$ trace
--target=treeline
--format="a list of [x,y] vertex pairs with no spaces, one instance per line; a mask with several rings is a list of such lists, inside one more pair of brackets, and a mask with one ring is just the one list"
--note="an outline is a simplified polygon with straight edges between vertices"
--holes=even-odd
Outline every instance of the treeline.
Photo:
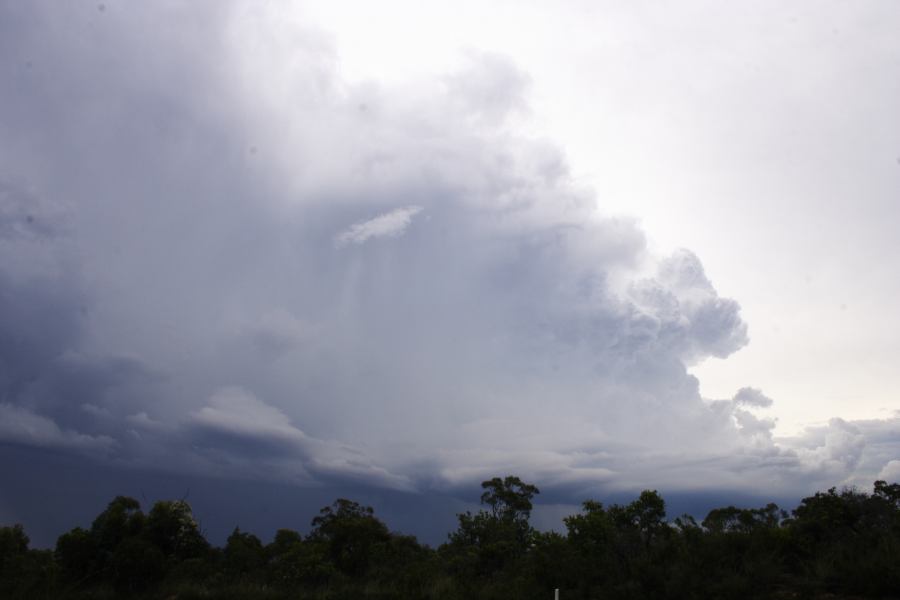
[[688,515],[667,521],[664,499],[655,491],[646,491],[626,506],[586,500],[580,513],[565,518],[565,533],[536,531],[528,522],[537,488],[513,476],[483,482],[482,511],[460,514],[458,527],[437,550],[421,544],[413,537],[391,532],[369,507],[341,498],[314,517],[309,535],[282,528],[268,545],[251,533],[235,529],[222,549],[208,544],[186,501],[160,501],[145,514],[135,499],[117,496],[87,529],[76,528],[60,536],[54,550],[30,549],[22,526],[0,527],[0,599],[63,599],[159,598],[184,600],[206,598],[297,599],[549,599],[557,587],[563,599],[645,599],[816,598],[826,594],[888,599],[900,595],[900,485],[877,481],[871,494],[852,489],[831,490],[806,497],[790,515],[773,504],[757,509],[728,507],[712,510],[700,524]]

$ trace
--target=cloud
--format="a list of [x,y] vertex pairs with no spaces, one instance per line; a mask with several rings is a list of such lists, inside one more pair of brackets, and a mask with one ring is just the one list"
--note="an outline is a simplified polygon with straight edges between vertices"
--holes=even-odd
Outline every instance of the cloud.
[[745,406],[757,408],[767,408],[773,406],[773,400],[762,393],[760,389],[749,387],[743,387],[735,395],[732,401],[737,406]]
[[190,424],[200,429],[245,438],[254,438],[263,441],[273,441],[290,446],[302,447],[307,438],[305,434],[291,425],[288,417],[280,410],[263,402],[245,390],[234,387],[220,389],[211,397],[208,404],[191,415]]
[[366,221],[351,225],[348,229],[335,236],[335,245],[341,247],[351,244],[361,245],[373,238],[392,238],[401,236],[409,226],[414,216],[423,210],[421,206],[410,206],[399,208]]
[[900,482],[900,460],[891,460],[878,472],[877,479],[892,482]]
[[[802,434],[791,439],[779,440],[784,452],[797,461],[790,469],[797,477],[814,480],[821,484],[826,482],[848,484],[857,484],[857,478],[865,473],[866,480],[873,475],[866,464],[869,452],[867,436],[857,424],[833,417],[827,424],[809,427]],[[866,481],[867,486],[872,481]]]
[[469,49],[463,52],[464,69],[446,77],[445,82],[452,99],[458,104],[458,109],[465,118],[477,120],[481,126],[491,127],[501,125],[509,117],[517,113],[528,112],[529,108],[526,97],[531,81],[529,75],[524,72],[509,58],[499,54],[479,52]]
[[[4,99],[0,181],[26,181],[27,186],[5,186],[0,221],[0,395],[4,403],[3,438],[16,443],[104,447],[117,464],[320,485],[343,480],[390,488],[456,490],[491,474],[515,472],[575,496],[590,490],[645,487],[758,490],[763,483],[786,492],[883,468],[896,435],[879,425],[838,421],[788,440],[773,438],[774,421],[751,412],[773,404],[759,389],[743,388],[730,400],[705,400],[689,366],[738,352],[749,340],[738,302],[719,295],[693,251],[656,255],[636,221],[603,215],[601,200],[570,177],[562,150],[519,129],[512,118],[527,114],[527,77],[503,58],[473,54],[461,71],[401,84],[342,81],[330,36],[244,3],[125,8],[86,20],[79,5],[51,11],[39,4],[0,8],[0,48],[19,65],[31,60],[32,68],[0,83]],[[27,217],[37,205],[55,206],[53,225],[34,231]]]
[[278,358],[296,348],[305,341],[309,341],[314,334],[312,328],[283,308],[277,308],[262,315],[254,322],[247,327],[249,338],[262,354],[273,359]]
[[0,239],[13,240],[19,239],[36,240],[59,234],[63,216],[33,195],[9,182],[0,181]]
[[301,484],[309,484],[328,479],[346,480],[397,489],[411,489],[411,480],[372,463],[363,453],[347,444],[310,437],[292,424],[290,418],[279,409],[266,403],[244,389],[232,386],[217,390],[204,407],[189,416],[184,433],[193,453],[200,463],[212,461],[215,468],[229,470],[252,478],[265,477],[276,480],[286,480]]
[[0,402],[0,441],[16,443],[32,446],[58,448],[68,448],[81,451],[101,451],[110,450],[115,444],[115,440],[107,436],[91,436],[69,430],[62,430],[53,420],[23,408]]
[[135,414],[127,415],[124,420],[142,430],[154,432],[167,432],[170,428],[162,422],[152,419],[146,412],[142,411]]
[[660,261],[656,278],[640,280],[632,286],[631,296],[636,305],[659,321],[661,338],[667,343],[677,345],[672,347],[686,364],[691,364],[711,356],[725,358],[748,343],[747,328],[740,317],[740,306],[735,300],[720,298],[706,276],[698,257],[688,250],[682,249]]

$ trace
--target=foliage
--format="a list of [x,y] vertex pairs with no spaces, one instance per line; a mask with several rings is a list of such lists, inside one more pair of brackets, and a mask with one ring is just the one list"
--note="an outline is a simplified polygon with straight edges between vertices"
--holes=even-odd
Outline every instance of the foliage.
[[21,525],[17,525],[10,527],[0,527],[0,598],[18,599],[33,598],[51,598],[57,574],[57,568],[49,552],[29,549],[29,539]]
[[565,532],[538,532],[529,522],[538,488],[512,476],[482,482],[481,511],[458,514],[458,527],[436,551],[421,544],[413,537],[391,532],[370,507],[340,498],[312,519],[309,535],[282,528],[267,546],[254,534],[235,528],[222,549],[208,545],[187,501],[158,501],[145,515],[136,499],[116,496],[86,529],[77,527],[59,537],[54,552],[32,549],[22,526],[0,527],[0,599],[222,598],[339,600],[344,598],[449,600],[466,599],[548,598],[556,588],[564,599],[693,599],[895,597],[900,589],[900,484],[876,481],[872,492],[833,488],[803,499],[790,516],[773,503],[759,508],[728,506],[711,510],[700,524],[687,514],[668,522],[665,502],[659,492],[646,490],[630,503],[606,505],[587,499],[579,513],[564,518]]
[[383,545],[389,541],[391,536],[386,525],[374,517],[374,509],[343,498],[335,501],[332,506],[321,509],[320,514],[311,521],[313,529],[310,535],[310,543],[322,543],[331,562],[343,574],[351,577],[365,574],[373,562],[383,550]]

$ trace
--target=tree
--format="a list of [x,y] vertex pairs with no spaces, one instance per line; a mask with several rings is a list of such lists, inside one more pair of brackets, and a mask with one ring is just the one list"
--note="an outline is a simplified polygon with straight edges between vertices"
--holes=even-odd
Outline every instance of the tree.
[[895,510],[900,511],[900,484],[896,483],[890,484],[883,480],[874,481],[874,489],[873,496],[893,506]]
[[627,510],[630,519],[643,536],[645,543],[649,544],[652,539],[668,529],[665,519],[666,515],[665,502],[661,495],[656,490],[646,490],[641,492],[639,498],[628,505]]
[[26,552],[30,541],[23,528],[19,523],[11,527],[0,527],[0,565],[4,564],[11,558]]
[[125,539],[139,535],[142,531],[145,518],[140,508],[140,503],[132,497],[118,496],[110,502],[105,510],[96,517],[92,524],[90,533],[96,544],[100,555],[100,562],[104,567],[120,543]]
[[99,554],[96,541],[90,531],[77,527],[72,530],[61,535],[57,541],[55,551],[56,561],[60,568],[63,579],[72,583],[86,582],[100,573],[101,567],[99,559]]
[[525,521],[529,519],[532,508],[532,499],[535,495],[540,493],[536,486],[522,482],[518,477],[508,476],[503,479],[496,477],[490,480],[482,482],[481,487],[485,490],[481,497],[481,503],[491,507],[491,514],[494,518],[509,521]]
[[584,556],[597,556],[604,552],[606,552],[614,534],[611,520],[605,510],[602,503],[590,499],[582,503],[582,513],[564,518],[564,523],[568,532],[568,539]]
[[19,571],[28,551],[29,539],[21,525],[17,524],[12,527],[0,527],[0,591],[5,596],[10,596],[19,585]]
[[0,527],[0,598],[11,600],[41,598],[49,598],[56,582],[57,568],[53,561],[52,553],[42,550],[28,549],[29,539],[22,526],[17,524],[11,527]]
[[873,496],[852,488],[845,488],[839,492],[834,488],[803,499],[793,513],[789,526],[793,539],[794,564],[801,573],[811,579],[819,580],[831,589],[874,596],[891,594],[900,588],[900,571],[897,566],[900,555],[900,532],[896,526],[897,510],[892,500],[893,488],[885,483],[877,482]]
[[178,562],[202,556],[210,546],[204,537],[189,505],[185,500],[157,501],[146,518],[146,538],[157,547],[170,562]]
[[703,527],[711,533],[750,533],[764,529],[776,528],[787,515],[775,503],[770,503],[761,509],[742,509],[732,506],[714,509],[710,511],[702,523]]
[[224,552],[227,577],[230,581],[239,582],[244,582],[258,578],[266,561],[266,554],[262,543],[258,537],[248,532],[242,532],[237,526],[227,540]]
[[74,585],[97,583],[101,579],[110,580],[114,579],[113,560],[118,548],[127,540],[132,540],[142,535],[145,519],[137,500],[124,496],[116,496],[94,520],[89,531],[78,527],[60,536],[57,541],[55,552],[56,561],[61,569],[63,578]]
[[142,537],[130,537],[123,540],[116,548],[109,560],[108,569],[109,578],[118,592],[131,594],[147,590],[158,584],[166,574],[166,564],[165,557],[159,548]]
[[451,564],[451,568],[457,572],[483,576],[502,570],[510,563],[523,556],[533,542],[534,531],[529,522],[533,496],[540,492],[536,486],[522,482],[518,477],[508,476],[502,479],[498,477],[482,482],[481,487],[485,490],[481,496],[481,503],[490,507],[490,511],[482,510],[475,514],[467,511],[458,515],[459,525],[458,530],[450,534],[448,544],[441,550]]
[[269,561],[274,560],[288,553],[296,546],[303,543],[301,534],[293,530],[287,529],[279,529],[276,533],[273,542],[266,547],[266,553]]
[[303,541],[301,534],[295,531],[287,529],[279,529],[276,533],[274,540],[264,548],[267,562],[268,581],[273,584],[286,587],[294,586],[301,582],[301,569]]
[[321,543],[326,546],[328,556],[339,571],[350,576],[360,576],[366,572],[373,561],[378,546],[387,542],[391,536],[385,524],[375,517],[373,507],[363,506],[356,502],[341,498],[335,501],[331,506],[322,508],[319,515],[312,520],[312,530],[308,539],[314,543]]

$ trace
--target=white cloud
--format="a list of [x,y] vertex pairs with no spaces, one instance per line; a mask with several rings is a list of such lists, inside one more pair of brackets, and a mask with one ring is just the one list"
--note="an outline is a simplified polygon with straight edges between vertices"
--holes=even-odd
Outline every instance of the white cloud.
[[339,248],[351,244],[361,245],[371,239],[384,238],[395,238],[401,236],[409,226],[414,216],[424,209],[420,206],[409,206],[399,208],[366,221],[353,224],[346,230],[335,236],[335,243]]
[[288,417],[280,410],[263,402],[247,391],[236,387],[227,387],[219,390],[212,395],[207,405],[191,415],[191,422],[200,427],[247,436],[269,437],[290,442],[299,446],[308,439],[305,434],[291,425]]
[[886,481],[892,483],[900,482],[900,460],[891,460],[880,470],[877,476],[877,479]]
[[832,418],[827,425],[808,428],[803,434],[785,444],[800,460],[800,471],[813,475],[820,480],[844,481],[852,477],[865,456],[867,445],[866,435],[857,425],[839,418]]

